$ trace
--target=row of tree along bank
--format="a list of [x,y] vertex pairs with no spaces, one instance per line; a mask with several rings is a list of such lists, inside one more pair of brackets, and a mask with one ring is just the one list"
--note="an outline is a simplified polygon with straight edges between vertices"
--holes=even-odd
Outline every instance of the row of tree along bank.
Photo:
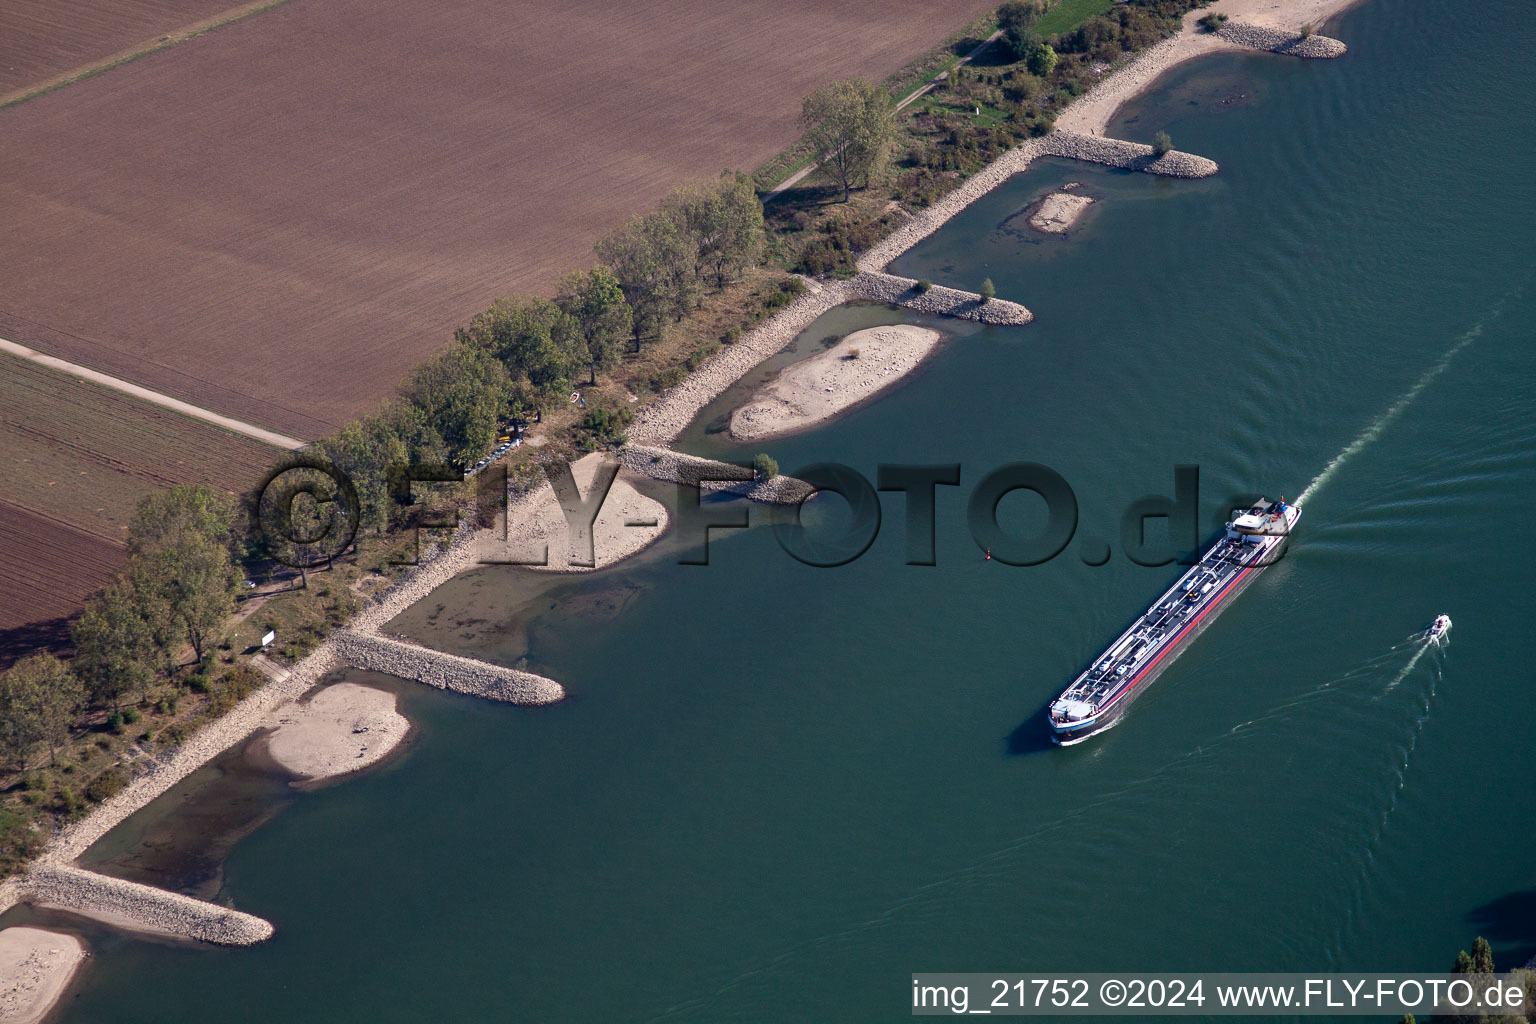
[[[622,441],[634,401],[676,384],[704,360],[802,292],[805,284],[785,272],[851,277],[856,256],[904,220],[901,210],[925,206],[1021,139],[1049,131],[1057,111],[1096,80],[1095,62],[1110,62],[1173,31],[1196,0],[1130,0],[1111,14],[1045,37],[1036,31],[1046,3],[1010,3],[997,13],[1006,36],[985,68],[963,69],[899,115],[889,90],[860,80],[831,83],[807,98],[800,118],[810,147],[826,158],[812,183],[779,196],[766,218],[758,194],[775,184],[732,174],[675,189],[655,211],[635,217],[596,243],[597,266],[565,276],[554,296],[514,295],[498,301],[455,332],[450,344],[411,373],[393,400],[314,445],[357,487],[356,510],[360,527],[359,542],[328,565],[325,576],[297,575],[292,590],[268,598],[257,623],[229,620],[247,579],[269,579],[275,567],[265,537],[246,528],[251,510],[227,507],[204,488],[174,488],[147,498],[130,531],[130,558],[108,587],[91,600],[74,629],[75,656],[68,664],[38,654],[0,677],[0,755],[15,773],[0,805],[0,865],[9,871],[39,849],[48,829],[120,789],[138,759],[156,755],[257,687],[262,677],[243,661],[235,637],[282,629],[274,657],[299,658],[357,610],[360,590],[386,584],[415,540],[402,527],[410,516],[391,497],[391,465],[480,462],[517,421],[539,421],[542,446],[517,448],[507,460],[514,486],[537,479],[539,461],[561,460]],[[442,499],[467,509],[471,501],[460,492]],[[956,52],[970,52],[981,40],[957,41]],[[937,71],[945,55],[932,53],[925,61]],[[759,469],[769,477],[777,468],[764,456]]]

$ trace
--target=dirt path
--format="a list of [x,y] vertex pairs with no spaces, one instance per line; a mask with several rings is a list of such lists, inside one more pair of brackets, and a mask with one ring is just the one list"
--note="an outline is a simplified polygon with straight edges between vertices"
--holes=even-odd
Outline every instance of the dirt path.
[[294,450],[304,447],[307,443],[233,418],[227,417],[149,389],[77,364],[41,353],[22,345],[0,338],[0,350],[56,370],[79,377],[188,416],[277,447]]
[[146,40],[97,60],[73,68],[42,80],[30,83],[0,95],[0,109],[12,105],[75,82],[202,34],[232,22],[279,5],[287,0],[256,0],[184,26],[167,33]]
[[[895,110],[900,111],[920,97],[933,89],[957,69],[968,63],[1002,35],[1002,31],[998,30],[991,35],[958,61],[954,68],[940,74],[926,84],[915,90],[896,104]],[[790,176],[774,189],[763,196],[761,202],[766,204],[782,193],[795,186],[818,168],[822,161],[815,161]]]

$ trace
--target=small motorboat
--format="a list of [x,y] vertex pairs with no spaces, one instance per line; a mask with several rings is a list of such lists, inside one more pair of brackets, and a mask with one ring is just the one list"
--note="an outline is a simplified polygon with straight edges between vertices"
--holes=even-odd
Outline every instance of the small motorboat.
[[1425,632],[1425,638],[1438,644],[1451,627],[1452,621],[1448,615],[1442,614],[1435,619],[1433,625]]

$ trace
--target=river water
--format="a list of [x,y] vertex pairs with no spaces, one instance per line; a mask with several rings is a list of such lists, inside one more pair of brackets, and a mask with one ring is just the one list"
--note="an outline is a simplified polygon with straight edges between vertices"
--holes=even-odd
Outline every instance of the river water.
[[[1038,314],[1027,329],[945,325],[948,343],[910,382],[825,428],[764,445],[786,469],[832,459],[874,478],[879,463],[961,463],[962,486],[938,488],[936,566],[904,565],[904,509],[889,493],[879,539],[853,564],[818,570],[787,557],[767,529],[713,533],[708,567],[679,565],[672,544],[595,577],[550,587],[503,568],[462,576],[396,624],[426,642],[550,673],[572,692],[560,706],[520,710],[410,687],[401,703],[420,731],[406,753],[374,773],[301,796],[231,850],[222,896],[276,923],[276,938],[252,950],[184,948],[106,937],[63,1018],[71,1024],[138,1021],[893,1020],[907,1016],[911,971],[1439,970],[1478,933],[1490,937],[1503,966],[1536,953],[1536,713],[1529,651],[1536,558],[1525,539],[1536,498],[1536,230],[1529,13],[1515,0],[1466,7],[1423,0],[1371,0],[1331,27],[1352,49],[1338,62],[1224,55],[1178,68],[1110,130],[1137,139],[1166,127],[1179,147],[1220,161],[1219,177],[1180,183],[1048,160],[996,191],[898,262],[895,271],[974,289],[984,277]],[[1171,494],[1176,463],[1199,465],[1203,532],[1231,493],[1307,496],[1291,554],[1247,591],[1107,735],[1064,752],[1046,742],[1041,710],[1180,570],[1137,566],[1120,551],[1119,515],[1142,494]],[[1071,483],[1080,507],[1078,538],[1054,561],[1025,569],[986,560],[964,526],[967,497],[987,471],[1018,460],[1045,463]],[[1069,239],[1031,237],[1014,216],[1046,189],[1069,180],[1103,200]],[[1443,611],[1456,621],[1448,647],[1425,650],[1407,639]],[[1010,529],[1030,530],[1042,511],[1018,493],[999,508]],[[823,335],[894,318],[869,308],[838,312]],[[750,457],[705,431],[715,409],[692,432],[696,450]],[[1108,564],[1086,565],[1083,537],[1112,543]],[[815,514],[824,527],[841,514],[831,498]]]

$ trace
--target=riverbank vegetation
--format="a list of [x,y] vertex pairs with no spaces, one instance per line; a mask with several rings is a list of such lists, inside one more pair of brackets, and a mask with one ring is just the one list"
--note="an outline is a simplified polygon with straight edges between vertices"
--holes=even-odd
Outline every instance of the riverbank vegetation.
[[[1536,970],[1517,969],[1512,971],[1519,984],[1524,984],[1525,1002],[1525,1013],[1485,1013],[1469,1008],[1470,1012],[1438,1013],[1422,1019],[1440,1024],[1536,1024]],[[1452,974],[1492,977],[1496,972],[1496,964],[1490,943],[1480,935],[1474,941],[1471,952],[1463,950],[1458,953],[1452,966]],[[1409,1014],[1400,1018],[1400,1024],[1416,1024],[1415,1015]]]
[[[454,478],[518,438],[526,443],[501,453],[513,491],[527,490],[541,479],[538,466],[625,442],[625,429],[642,400],[675,385],[705,360],[806,290],[802,275],[849,277],[859,254],[1021,140],[1048,133],[1060,111],[1129,54],[1171,33],[1198,0],[1131,0],[1112,9],[1078,0],[1015,0],[880,86],[858,80],[830,83],[807,98],[801,115],[805,138],[752,176],[732,173],[675,188],[655,211],[633,217],[597,242],[595,266],[567,274],[553,296],[508,295],[469,320],[376,411],[315,442],[312,449],[347,475],[356,491],[357,538],[350,548],[310,570],[284,570],[269,539],[251,527],[252,512],[221,501],[207,488],[178,487],[146,498],[130,529],[130,558],[77,620],[72,660],[26,659],[0,677],[0,762],[12,768],[0,806],[0,869],[11,870],[39,849],[50,826],[69,820],[119,789],[135,770],[255,689],[264,677],[244,658],[268,630],[279,634],[268,655],[279,662],[299,660],[410,562],[423,510],[440,522],[475,511],[468,485],[431,485],[436,496],[402,504],[391,466],[435,464]],[[769,172],[810,162],[809,153],[824,158],[817,172],[764,207],[759,196],[784,178]],[[996,29],[1004,33],[966,66],[958,64]],[[931,82],[934,87],[900,112],[895,102]],[[765,479],[778,471],[766,453],[756,466]],[[315,518],[314,502],[301,497],[296,504]]]

